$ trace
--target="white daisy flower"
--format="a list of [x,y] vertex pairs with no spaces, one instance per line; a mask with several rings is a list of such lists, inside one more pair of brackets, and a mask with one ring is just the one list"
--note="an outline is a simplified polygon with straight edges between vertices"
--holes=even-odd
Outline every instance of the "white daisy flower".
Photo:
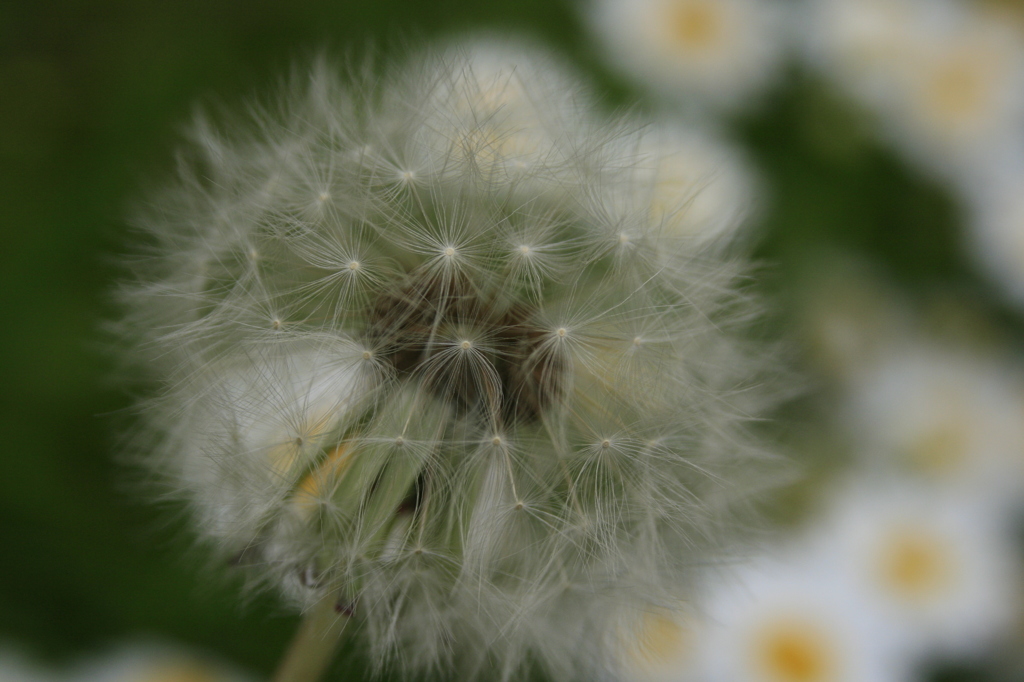
[[817,539],[825,570],[840,577],[854,599],[875,614],[899,645],[915,655],[936,654],[969,657],[979,655],[1010,624],[1019,607],[1012,547],[990,510],[976,504],[942,494],[932,487],[868,477],[852,484],[833,498],[833,508],[810,533]]
[[71,669],[69,674],[60,678],[63,682],[246,682],[248,678],[222,665],[197,655],[173,647],[135,644],[125,646],[115,651],[98,656]]
[[703,654],[702,673],[698,679],[708,682],[878,682],[905,679],[905,666],[909,663],[892,649],[886,632],[854,596],[806,556],[793,557],[784,560],[764,559],[736,571],[736,580],[717,584],[708,596],[705,637],[699,645]]
[[777,77],[785,46],[785,5],[774,0],[596,0],[590,10],[590,22],[609,51],[609,58],[623,71],[661,95],[684,103],[715,108],[740,106],[764,89]]
[[827,75],[864,102],[873,107],[884,106],[899,94],[893,67],[913,57],[925,4],[931,0],[811,0],[803,17],[801,36],[806,56],[812,66]]
[[639,126],[636,134],[627,134],[615,142],[621,148],[622,164],[628,177],[622,184],[621,210],[625,212],[640,210],[650,228],[668,242],[683,245],[688,248],[716,245],[726,246],[742,234],[742,228],[749,224],[758,196],[755,173],[741,150],[728,143],[720,133],[708,127],[660,122],[649,126]]
[[613,639],[608,648],[616,652],[615,679],[630,682],[683,682],[697,679],[702,654],[700,649],[706,623],[691,605],[680,604],[673,607],[649,607],[630,611],[619,626],[612,633]]
[[1017,137],[1024,123],[1024,38],[1000,20],[982,10],[956,0],[818,0],[805,31],[812,63],[843,85],[878,117],[884,136],[914,163],[940,177],[963,184],[1010,141]]
[[970,189],[968,194],[969,216],[968,242],[979,263],[1018,305],[1024,304],[1024,146],[1009,149],[1006,163],[993,163]]
[[851,379],[845,416],[858,452],[877,470],[908,472],[938,487],[997,507],[1019,501],[1024,455],[1024,391],[1016,368],[993,358],[907,340],[905,345],[893,346],[872,366]]
[[963,171],[975,172],[980,165],[999,155],[1004,146],[1019,135],[1024,125],[1024,38],[1011,28],[978,11],[972,11],[966,6],[954,5],[947,15],[926,23],[929,29],[921,38],[915,58],[905,62],[899,70],[902,98],[898,101],[891,139],[904,147],[907,154],[927,168],[951,172],[954,179],[963,181]]

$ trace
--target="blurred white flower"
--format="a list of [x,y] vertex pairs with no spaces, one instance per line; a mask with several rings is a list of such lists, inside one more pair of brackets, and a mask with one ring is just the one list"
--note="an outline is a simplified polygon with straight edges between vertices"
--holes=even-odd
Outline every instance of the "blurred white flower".
[[784,559],[763,559],[737,570],[735,580],[718,583],[707,597],[705,638],[698,644],[703,659],[700,680],[707,682],[875,682],[904,680],[909,661],[898,654],[890,644],[887,633],[849,590],[844,590],[833,574],[823,570],[810,556],[794,555]]
[[879,354],[874,363],[850,379],[845,414],[857,455],[880,472],[908,472],[950,493],[1002,509],[1020,501],[1024,467],[1024,388],[1017,367],[1000,359],[932,343],[910,340],[890,346],[887,353]]
[[1004,163],[993,163],[968,191],[969,221],[967,240],[979,263],[1017,305],[1024,305],[1024,146],[1009,150]]
[[913,162],[931,174],[965,184],[1024,130],[1024,37],[980,7],[955,0],[817,0],[805,32],[811,63],[839,82],[876,115],[887,139]]
[[929,29],[922,37],[914,59],[905,63],[900,73],[902,98],[898,105],[891,139],[906,146],[907,153],[927,168],[951,172],[953,178],[962,182],[962,172],[972,173],[1001,154],[1003,147],[1015,140],[1024,128],[1024,39],[1011,28],[967,6],[957,6],[939,21],[925,22]]
[[[423,159],[414,172],[425,173],[428,167],[458,183],[473,175],[475,182],[499,186],[512,186],[534,193],[559,193],[562,184],[574,181],[566,173],[572,166],[567,156],[574,153],[573,147],[565,144],[569,138],[582,136],[585,129],[598,123],[589,116],[594,105],[579,76],[546,48],[524,39],[515,40],[486,34],[454,43],[452,48],[471,55],[469,63],[456,77],[436,84],[432,105],[422,112],[425,116],[421,144],[411,146],[406,153],[414,156],[416,146],[434,152]],[[561,125],[572,125],[576,130],[567,130]],[[407,172],[396,166],[394,173]]]
[[252,679],[209,657],[203,656],[174,645],[147,643],[130,643],[58,668],[41,666],[9,650],[0,650],[0,681],[5,682],[246,682]]
[[613,640],[609,644],[609,648],[616,652],[615,679],[631,682],[683,682],[697,679],[702,653],[700,649],[706,623],[692,606],[682,603],[674,606],[642,608],[628,613],[619,626],[612,631]]
[[61,679],[67,682],[246,682],[248,678],[218,663],[174,647],[136,644],[124,646],[112,652],[95,657],[72,668],[68,677]]
[[9,644],[0,644],[0,679],[4,682],[54,682],[55,676],[23,654],[15,647]]
[[809,532],[822,558],[822,570],[835,576],[851,598],[873,614],[894,643],[916,658],[926,654],[969,657],[981,655],[1011,623],[1020,605],[1016,586],[1017,572],[1011,544],[999,522],[999,517],[975,502],[948,496],[938,489],[907,482],[872,477],[856,480],[830,499],[831,507]]
[[895,69],[914,57],[921,20],[931,0],[809,0],[808,11],[800,16],[804,53],[812,67],[823,73],[871,107],[886,107],[899,95]]
[[661,95],[685,104],[716,109],[743,106],[777,79],[786,43],[786,5],[775,0],[596,0],[589,9],[592,27],[609,51],[609,58],[624,72]]
[[636,176],[631,184],[635,192],[649,196],[651,225],[668,239],[675,241],[684,240],[701,246],[715,242],[727,246],[737,235],[737,231],[748,221],[756,199],[755,174],[743,154],[710,128],[663,123],[642,130],[633,150]]
[[807,353],[817,372],[833,381],[848,382],[868,371],[908,335],[910,315],[904,301],[880,276],[863,263],[833,257],[820,259],[813,272],[807,274],[799,288],[801,329]]
[[627,121],[621,134],[608,147],[618,158],[613,164],[622,167],[622,182],[611,189],[612,194],[599,200],[615,208],[622,219],[641,219],[662,239],[681,248],[723,248],[732,245],[743,236],[743,228],[749,224],[757,201],[757,185],[754,172],[744,154],[710,127],[662,122],[645,125],[641,122]]

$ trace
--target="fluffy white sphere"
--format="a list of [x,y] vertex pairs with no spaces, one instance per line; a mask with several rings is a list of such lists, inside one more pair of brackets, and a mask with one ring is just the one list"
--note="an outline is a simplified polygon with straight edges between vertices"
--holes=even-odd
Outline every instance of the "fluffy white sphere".
[[764,348],[744,339],[742,329],[759,311],[739,285],[745,264],[722,247],[744,208],[702,196],[714,171],[674,173],[669,191],[642,169],[661,133],[633,121],[604,121],[577,80],[544,55],[478,47],[422,54],[401,68],[344,80],[323,62],[296,80],[268,107],[223,127],[197,122],[177,180],[157,196],[138,223],[148,237],[133,280],[124,286],[125,332],[163,387],[146,412],[157,444],[145,457],[195,509],[200,529],[223,554],[302,605],[329,598],[352,616],[377,662],[417,670],[458,664],[465,675],[496,668],[508,677],[537,662],[559,675],[578,675],[605,660],[595,644],[610,625],[601,615],[609,602],[660,603],[686,587],[691,567],[725,550],[733,536],[729,519],[773,467],[751,426],[773,400]]

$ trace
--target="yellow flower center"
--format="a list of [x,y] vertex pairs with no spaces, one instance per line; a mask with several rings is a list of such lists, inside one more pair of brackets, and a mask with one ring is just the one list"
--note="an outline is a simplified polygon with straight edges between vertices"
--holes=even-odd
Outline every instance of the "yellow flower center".
[[723,31],[722,18],[715,3],[707,0],[686,0],[674,7],[668,22],[672,36],[683,48],[701,50],[708,49],[719,41]]
[[941,540],[920,529],[905,528],[892,532],[882,546],[879,566],[880,580],[884,588],[899,599],[906,601],[921,601],[929,598],[947,587],[952,578],[953,563],[946,546]]
[[768,622],[758,634],[756,641],[756,664],[765,679],[775,682],[822,682],[833,679],[836,668],[835,654],[830,642],[816,624],[794,620]]
[[925,92],[927,105],[933,116],[940,125],[956,127],[980,123],[987,110],[993,106],[992,97],[998,74],[998,65],[995,55],[980,53],[976,50],[963,49],[937,64]]
[[314,512],[320,501],[330,496],[333,492],[351,461],[352,452],[349,444],[343,443],[332,450],[316,469],[308,474],[298,485],[293,500],[295,506],[300,513],[307,514]]

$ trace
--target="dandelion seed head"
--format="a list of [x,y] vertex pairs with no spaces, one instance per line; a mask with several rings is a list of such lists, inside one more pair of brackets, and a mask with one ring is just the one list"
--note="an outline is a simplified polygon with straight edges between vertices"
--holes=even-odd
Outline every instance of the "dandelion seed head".
[[[608,613],[659,602],[690,588],[692,567],[728,554],[739,532],[730,521],[772,475],[757,423],[775,400],[770,356],[742,331],[759,311],[743,282],[742,259],[715,239],[667,237],[670,208],[651,209],[659,175],[637,171],[650,159],[636,150],[636,120],[603,120],[583,86],[553,59],[515,49],[484,50],[479,44],[426,54],[372,77],[342,79],[322,60],[267,108],[221,133],[198,123],[194,151],[201,160],[154,200],[139,223],[155,244],[124,290],[124,327],[139,360],[165,388],[144,410],[154,443],[145,459],[191,506],[202,536],[256,583],[276,588],[299,607],[330,597],[343,604],[374,663],[418,674],[450,665],[473,678],[497,667],[510,679],[542,660],[552,674],[578,677],[616,665],[598,645],[614,627]],[[672,182],[695,202],[702,193],[681,175]],[[717,216],[706,219],[728,233],[736,210]]]

